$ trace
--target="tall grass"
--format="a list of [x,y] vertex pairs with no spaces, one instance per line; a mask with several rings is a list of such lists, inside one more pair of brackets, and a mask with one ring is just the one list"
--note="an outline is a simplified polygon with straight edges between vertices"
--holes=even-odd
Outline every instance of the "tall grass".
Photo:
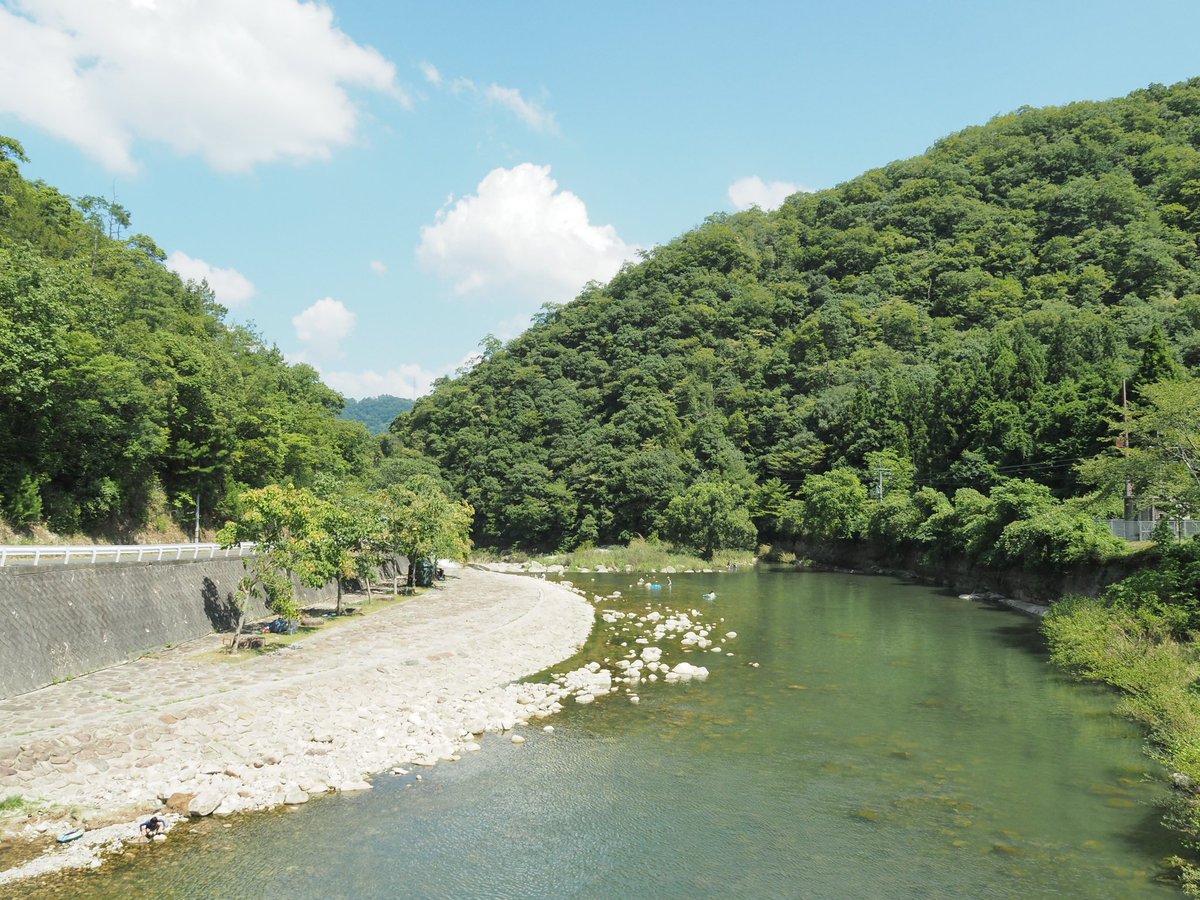
[[[533,561],[545,565],[562,565],[570,569],[595,569],[600,566],[624,571],[627,567],[632,572],[660,572],[666,568],[674,568],[677,572],[710,570],[723,571],[734,565],[745,567],[753,565],[755,559],[751,551],[717,551],[710,562],[666,544],[636,538],[627,545],[602,548],[582,548],[560,554],[505,554],[505,560],[513,562]],[[487,559],[490,554],[486,551],[478,551],[475,557]]]
[[[1185,842],[1193,852],[1200,850],[1200,708],[1200,696],[1196,692],[1200,671],[1200,655],[1194,642],[1172,638],[1168,622],[1143,609],[1135,610],[1097,598],[1071,597],[1057,603],[1046,616],[1043,625],[1054,662],[1081,677],[1106,682],[1123,692],[1119,710],[1147,726],[1149,752],[1177,776],[1172,780],[1185,789],[1177,792],[1167,822],[1184,836]],[[1196,859],[1172,858],[1186,893],[1200,897],[1200,867]]]

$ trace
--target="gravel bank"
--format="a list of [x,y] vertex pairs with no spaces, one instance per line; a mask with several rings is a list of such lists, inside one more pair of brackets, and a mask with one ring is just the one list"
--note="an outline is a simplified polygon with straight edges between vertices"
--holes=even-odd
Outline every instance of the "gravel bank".
[[512,683],[567,658],[583,644],[594,622],[593,606],[567,588],[547,581],[455,568],[446,583],[410,602],[319,633],[274,654],[233,665],[196,659],[197,654],[218,644],[214,638],[0,702],[0,798],[15,795],[64,807],[62,816],[23,823],[3,839],[34,842],[81,824],[89,829],[82,840],[0,873],[0,885],[69,867],[97,866],[103,853],[137,837],[137,822],[158,811],[173,822],[186,815],[217,815],[306,801],[313,793],[370,789],[366,777],[395,767],[434,764],[475,748],[474,735],[506,729],[559,709],[569,690],[561,684]]

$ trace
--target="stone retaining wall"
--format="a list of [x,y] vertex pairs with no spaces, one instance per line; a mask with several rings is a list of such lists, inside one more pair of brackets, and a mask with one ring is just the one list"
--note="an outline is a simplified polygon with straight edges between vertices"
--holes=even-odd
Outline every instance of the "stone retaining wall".
[[[245,572],[240,558],[208,560],[0,568],[0,698],[8,697],[138,657],[147,653],[233,626],[232,592]],[[334,598],[337,590],[332,583],[318,590],[299,588],[302,603]],[[261,604],[251,612],[257,617],[268,614]]]
[[790,544],[780,543],[779,548],[793,551],[798,558],[809,559],[821,566],[856,569],[868,573],[885,573],[909,576],[966,593],[996,593],[1028,603],[1048,605],[1068,594],[1097,595],[1108,586],[1127,577],[1146,564],[1144,557],[1128,558],[1102,565],[1089,563],[1051,567],[1019,567],[996,569],[974,564],[963,558],[944,559],[934,563],[925,562],[921,550],[899,556],[885,547],[867,542],[835,541],[820,543],[798,541]]

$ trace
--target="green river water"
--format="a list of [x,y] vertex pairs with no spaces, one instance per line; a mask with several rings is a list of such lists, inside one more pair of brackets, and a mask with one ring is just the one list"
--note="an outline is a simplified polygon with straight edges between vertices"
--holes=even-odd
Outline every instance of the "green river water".
[[[683,655],[676,641],[663,659],[702,663],[712,671],[706,682],[642,685],[637,706],[618,693],[520,728],[525,745],[489,735],[482,752],[421,772],[425,778],[376,776],[371,793],[318,798],[298,809],[178,827],[166,843],[134,848],[96,873],[58,878],[28,896],[320,898],[339,897],[716,897],[912,898],[1063,897],[1134,898],[1176,894],[1156,878],[1160,860],[1175,848],[1161,824],[1164,777],[1142,753],[1139,729],[1113,715],[1114,696],[1101,688],[1074,683],[1051,667],[1032,618],[885,578],[762,571],[725,575],[675,576],[671,592],[638,589],[630,576],[575,575],[578,585],[600,594],[620,589],[626,596],[601,608],[698,610],[723,633],[737,631],[723,653]],[[600,621],[587,648],[560,669],[621,654],[615,628]]]

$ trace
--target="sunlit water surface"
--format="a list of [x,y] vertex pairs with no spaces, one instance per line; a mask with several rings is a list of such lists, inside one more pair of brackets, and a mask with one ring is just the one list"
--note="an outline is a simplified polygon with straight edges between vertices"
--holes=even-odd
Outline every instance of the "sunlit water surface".
[[[729,575],[675,576],[671,592],[632,588],[630,576],[575,576],[580,586],[601,594],[620,588],[626,597],[602,607],[697,609],[739,635],[728,646],[736,655],[670,653],[668,658],[706,664],[712,674],[705,683],[642,685],[638,706],[615,694],[547,720],[520,729],[525,745],[489,735],[482,752],[405,777],[377,776],[371,793],[319,798],[298,809],[180,826],[165,844],[138,847],[94,874],[60,877],[36,894],[93,897],[123,896],[289,898],[374,897],[1169,897],[1175,891],[1155,879],[1160,860],[1175,849],[1161,825],[1162,775],[1143,755],[1138,729],[1112,715],[1114,697],[1102,689],[1073,683],[1050,667],[1032,619],[884,578],[762,571]],[[600,621],[587,648],[561,669],[622,654],[613,628]]]

